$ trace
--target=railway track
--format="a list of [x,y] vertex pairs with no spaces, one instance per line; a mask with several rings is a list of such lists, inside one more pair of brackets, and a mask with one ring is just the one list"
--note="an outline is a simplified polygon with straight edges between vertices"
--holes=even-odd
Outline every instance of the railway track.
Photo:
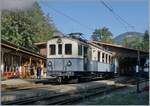
[[31,97],[24,99],[14,101],[6,102],[2,102],[3,105],[30,105],[28,104],[37,105],[37,104],[40,105],[38,104],[43,105],[59,105],[72,104],[77,101],[82,100],[85,98],[86,98],[97,95],[102,95],[107,93],[112,92],[115,90],[120,89],[125,87],[127,86],[114,86],[113,84],[113,86],[106,88],[107,87],[103,87],[99,88],[101,87],[91,89],[83,90],[82,91],[73,93],[74,94],[68,93],[61,93],[50,95],[45,95],[38,97],[40,96]]
[[[33,104],[36,105],[36,104],[40,105],[38,104],[44,105],[42,104],[47,105],[45,104],[50,105],[57,105],[61,104],[63,105],[68,104],[72,104],[76,101],[83,100],[84,98],[88,98],[92,96],[98,95],[102,95],[107,93],[112,92],[115,90],[123,88],[127,86],[126,84],[122,84],[125,86],[117,86],[113,85],[108,87],[106,86],[102,86],[100,87],[87,89],[87,88],[80,90],[77,92],[72,93],[74,94],[69,93],[65,93],[61,92],[63,93],[58,92],[58,93],[42,95],[38,96],[34,96],[22,99],[21,99],[14,101],[6,101],[1,103],[4,105],[24,105],[31,104],[29,105]],[[20,90],[28,90],[33,88],[31,87],[32,88],[28,87],[30,88],[26,87],[28,88],[17,89]],[[132,83],[136,84],[136,81],[128,81],[127,83],[134,84]],[[141,83],[145,81],[149,81],[147,80],[140,80],[140,84]],[[44,87],[38,86],[40,87],[36,86],[39,88],[46,88]]]
[[141,83],[146,82],[148,82],[150,80],[148,79],[141,78],[140,80],[139,78],[139,81],[136,80],[138,79],[134,79],[122,81],[117,82],[117,83],[130,84],[134,85],[138,83],[137,82]]
[[75,95],[67,99],[58,101],[53,104],[54,105],[71,105],[76,102],[90,97],[98,95],[101,96],[104,94],[106,94],[114,91],[115,90],[124,88],[127,86],[122,86],[120,87],[112,88],[100,90],[97,89],[96,91],[96,89],[91,92],[88,92],[80,94]]
[[23,99],[21,99],[14,101],[12,101],[2,102],[3,105],[22,105],[31,104],[38,101],[46,99],[50,99],[59,97],[68,95],[64,93],[58,93],[60,94],[50,95],[36,96],[32,97],[34,96]]

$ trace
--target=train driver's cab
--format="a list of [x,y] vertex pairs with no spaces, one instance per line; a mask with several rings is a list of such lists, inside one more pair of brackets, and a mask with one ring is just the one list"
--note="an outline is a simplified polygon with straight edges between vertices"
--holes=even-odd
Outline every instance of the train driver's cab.
[[87,55],[87,50],[83,43],[80,43],[79,41],[67,38],[59,38],[51,40],[48,42],[47,49],[47,58],[84,58],[85,56],[86,53]]

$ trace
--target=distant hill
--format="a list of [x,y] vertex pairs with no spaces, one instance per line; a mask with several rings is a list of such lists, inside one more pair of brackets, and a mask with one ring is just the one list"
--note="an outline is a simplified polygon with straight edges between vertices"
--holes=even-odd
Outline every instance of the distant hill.
[[129,38],[130,41],[134,40],[136,38],[140,38],[142,41],[142,39],[144,35],[144,33],[136,32],[126,32],[122,34],[121,34],[114,38],[115,43],[118,44],[122,44],[125,37]]

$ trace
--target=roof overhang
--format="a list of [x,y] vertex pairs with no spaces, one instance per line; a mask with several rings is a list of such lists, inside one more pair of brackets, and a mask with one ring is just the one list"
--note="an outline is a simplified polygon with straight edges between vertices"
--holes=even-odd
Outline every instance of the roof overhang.
[[2,40],[0,44],[1,44],[1,47],[7,48],[21,52],[32,56],[37,57],[41,59],[46,59],[46,57],[41,55],[40,54],[35,52],[23,47],[19,47],[7,41],[3,40]]

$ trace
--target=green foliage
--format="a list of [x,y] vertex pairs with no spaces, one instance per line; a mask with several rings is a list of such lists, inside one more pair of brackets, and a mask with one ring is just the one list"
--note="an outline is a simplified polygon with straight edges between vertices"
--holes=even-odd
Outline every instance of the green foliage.
[[145,51],[149,51],[149,34],[147,29],[144,34],[143,41],[143,48]]
[[[14,43],[19,46],[20,45],[22,46],[26,45],[24,46],[29,46],[29,48],[31,44],[32,46],[31,40],[32,42],[32,34],[33,36],[31,25],[31,20],[24,16],[24,14],[22,14],[18,11],[12,12],[7,11],[3,11],[2,14],[2,38],[8,41],[10,41]],[[23,43],[28,43],[26,42],[30,43],[27,45]]]
[[133,48],[139,50],[148,51],[149,49],[149,36],[148,31],[145,31],[145,33],[143,39],[141,39],[138,37],[125,37],[123,40],[123,45],[126,47]]
[[100,29],[95,29],[95,30],[92,35],[92,39],[98,41],[100,41],[108,43],[113,43],[112,36],[113,36],[111,32],[110,32],[108,28],[104,27]]
[[56,29],[52,23],[53,22],[49,19],[52,19],[48,16],[50,15],[44,16],[44,15],[41,10],[37,2],[36,2],[33,7],[27,10],[23,11],[19,10],[13,11],[5,11],[7,10],[2,11],[2,18],[1,23],[2,29],[1,31],[2,35],[2,39],[9,41],[19,46],[21,46],[35,50],[36,49],[33,43],[36,42],[48,40],[52,35],[55,30],[56,32]]
[[128,45],[128,41],[129,43],[128,38],[129,37],[125,37],[123,40],[123,44],[126,48]]
[[139,39],[141,38],[135,37],[133,38],[135,39],[128,37],[130,38],[126,37],[123,39],[123,45],[126,47],[128,47],[136,49],[142,50],[142,40]]
[[135,40],[133,42],[132,40],[131,47],[137,49],[138,50],[142,50],[143,49],[142,42],[142,40],[141,42],[139,38],[135,38]]
[[33,7],[32,9],[31,7],[31,9],[27,11],[27,16],[31,18],[31,20],[36,27],[37,27],[36,31],[34,31],[34,32],[36,36],[34,39],[36,42],[41,41],[45,41],[49,39],[53,34],[53,32],[57,31],[57,30],[54,25],[52,21],[50,16],[48,15],[50,14],[44,15],[43,12],[41,10],[40,5],[39,7],[38,3],[35,3]]

